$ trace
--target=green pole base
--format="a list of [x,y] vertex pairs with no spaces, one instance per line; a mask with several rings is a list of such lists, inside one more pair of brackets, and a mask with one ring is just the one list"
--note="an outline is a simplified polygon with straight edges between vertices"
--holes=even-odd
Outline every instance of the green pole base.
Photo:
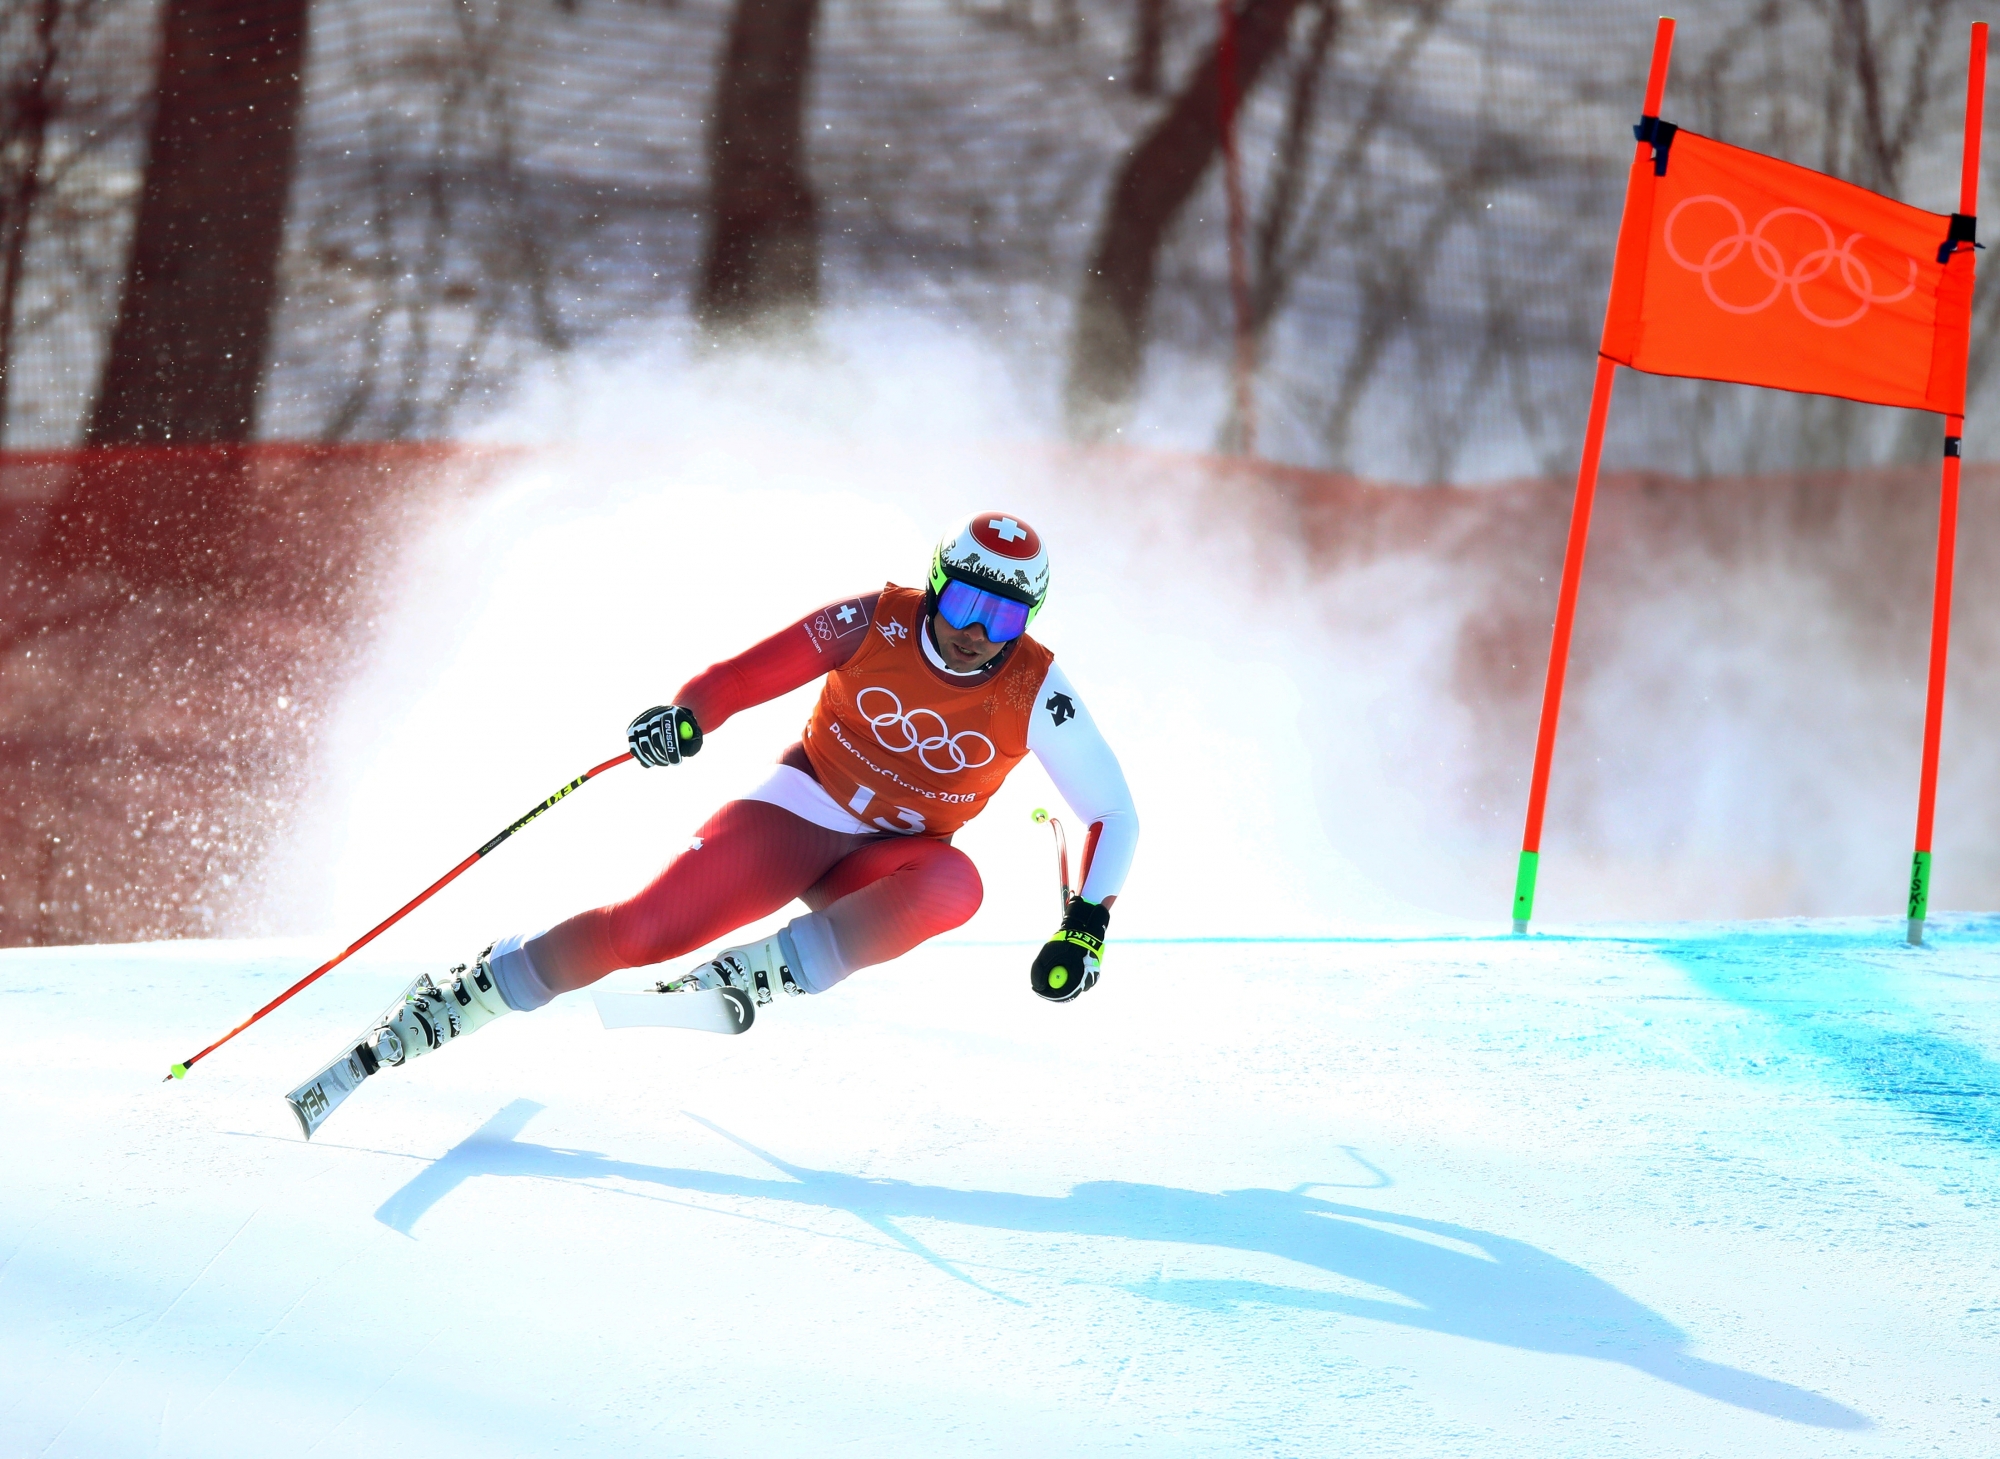
[[1525,934],[1532,915],[1538,872],[1539,852],[1524,849],[1520,854],[1513,908],[1513,932],[1518,935]]
[[186,1065],[177,1063],[170,1068],[170,1077],[176,1079],[181,1079],[186,1077],[188,1070]]
[[1932,854],[1925,849],[1914,852],[1908,895],[1908,944],[1914,946],[1923,946],[1923,931],[1928,912],[1928,900],[1932,866]]

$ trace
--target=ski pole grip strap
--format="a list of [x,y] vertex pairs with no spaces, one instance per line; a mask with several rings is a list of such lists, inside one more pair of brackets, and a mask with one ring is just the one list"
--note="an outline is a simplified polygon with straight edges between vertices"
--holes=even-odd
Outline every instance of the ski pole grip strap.
[[1101,960],[1105,935],[1108,930],[1109,908],[1074,895],[1070,900],[1062,926],[1053,940],[1065,941],[1081,947]]
[[1101,964],[1103,960],[1103,940],[1086,932],[1074,931],[1060,931],[1052,938],[1050,942],[1071,944],[1078,947]]

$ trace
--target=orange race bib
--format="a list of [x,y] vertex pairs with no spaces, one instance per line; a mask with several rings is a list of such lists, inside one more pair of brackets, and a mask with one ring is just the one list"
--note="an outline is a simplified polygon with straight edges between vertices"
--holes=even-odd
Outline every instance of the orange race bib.
[[907,835],[947,836],[978,814],[1027,750],[1027,735],[1035,698],[1054,656],[1030,636],[1020,637],[997,676],[962,682],[931,665],[922,650],[924,592],[890,585],[882,593],[866,643],[826,679],[803,736],[804,749],[822,787],[854,816],[877,829]]

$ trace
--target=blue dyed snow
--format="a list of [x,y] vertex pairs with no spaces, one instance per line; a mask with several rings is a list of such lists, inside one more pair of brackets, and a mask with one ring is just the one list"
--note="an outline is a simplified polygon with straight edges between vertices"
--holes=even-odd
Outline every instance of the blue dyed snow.
[[[1952,973],[1940,975],[1935,951],[1901,943],[1901,922],[1750,924],[1714,934],[1644,940],[1654,954],[1677,966],[1702,991],[1754,1012],[1774,1025],[1782,1038],[1817,1062],[1820,1074],[1843,1093],[1878,1101],[1914,1116],[1920,1128],[1954,1141],[2000,1150],[2000,1062],[1988,1049],[2000,1043],[2000,917],[1936,918],[1928,931],[1932,942],[1955,953]],[[1994,960],[1982,970],[1967,971],[1969,952],[1977,969],[1989,950]]]

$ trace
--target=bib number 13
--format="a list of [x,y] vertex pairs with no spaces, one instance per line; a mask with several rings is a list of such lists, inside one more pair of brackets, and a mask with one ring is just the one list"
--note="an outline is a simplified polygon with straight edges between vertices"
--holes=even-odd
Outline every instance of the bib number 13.
[[[905,835],[919,835],[927,829],[923,813],[904,807],[894,807],[899,822],[893,823],[879,815],[872,818],[870,823],[888,832]],[[867,809],[875,798],[875,790],[862,785],[850,801],[848,809],[859,818],[866,818]]]

